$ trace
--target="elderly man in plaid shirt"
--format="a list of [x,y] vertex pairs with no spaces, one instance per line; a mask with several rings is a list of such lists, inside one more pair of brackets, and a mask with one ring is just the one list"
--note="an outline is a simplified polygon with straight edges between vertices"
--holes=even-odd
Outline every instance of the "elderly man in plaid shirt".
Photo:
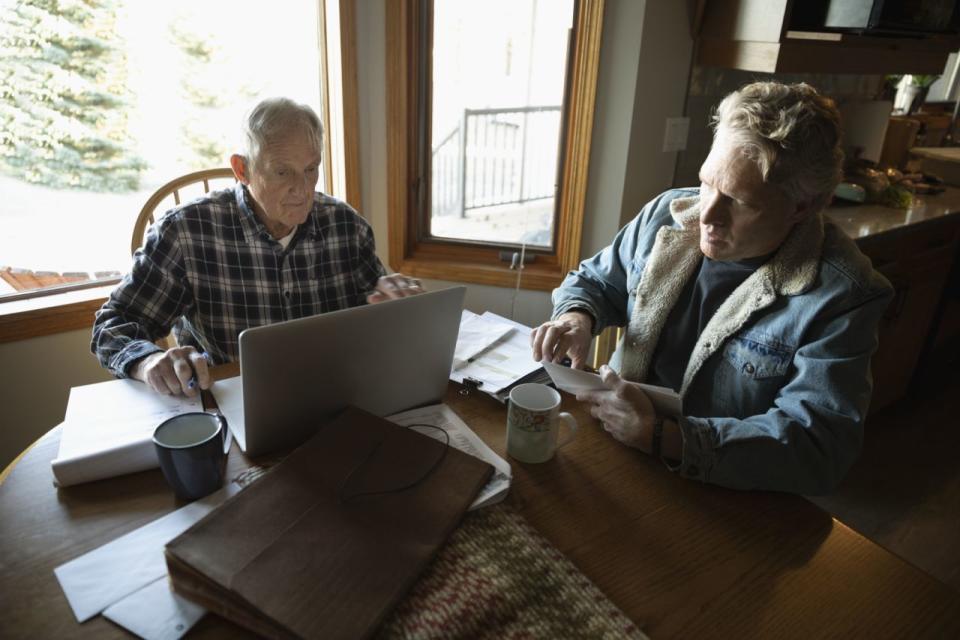
[[[215,192],[169,211],[150,228],[143,247],[135,253],[133,267],[96,315],[91,348],[102,364],[116,376],[141,380],[160,393],[195,395],[210,384],[208,365],[233,361],[239,357],[239,335],[244,329],[419,293],[419,281],[397,274],[387,275],[376,254],[371,226],[346,203],[316,191],[323,144],[323,127],[311,108],[281,97],[262,101],[248,115],[244,129],[246,148],[243,155],[235,154],[229,159],[238,181],[234,188]],[[179,346],[165,351],[154,343],[173,330]]]

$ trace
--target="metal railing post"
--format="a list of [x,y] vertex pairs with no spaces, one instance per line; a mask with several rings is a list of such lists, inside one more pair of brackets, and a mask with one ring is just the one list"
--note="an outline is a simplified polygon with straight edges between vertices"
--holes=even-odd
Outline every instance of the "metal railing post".
[[467,130],[468,120],[467,110],[465,108],[461,123],[460,169],[460,196],[459,200],[460,204],[460,219],[465,218],[466,204],[466,194],[467,154],[468,132]]
[[526,200],[524,193],[527,150],[527,141],[528,111],[523,111],[523,128],[521,136],[520,185],[517,202],[521,204],[525,202]]

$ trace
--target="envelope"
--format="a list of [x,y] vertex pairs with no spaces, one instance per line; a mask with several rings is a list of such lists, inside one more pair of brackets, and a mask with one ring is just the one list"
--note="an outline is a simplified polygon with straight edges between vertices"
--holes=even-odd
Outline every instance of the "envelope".
[[[544,362],[543,365],[557,388],[575,395],[582,392],[596,390],[607,390],[599,375],[549,362]],[[649,398],[658,414],[676,417],[682,415],[682,404],[679,394],[670,388],[638,383]]]

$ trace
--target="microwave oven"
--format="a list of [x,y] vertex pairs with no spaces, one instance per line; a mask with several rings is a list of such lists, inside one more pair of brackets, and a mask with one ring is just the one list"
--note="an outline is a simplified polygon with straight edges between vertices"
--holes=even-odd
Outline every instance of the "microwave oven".
[[960,33],[960,12],[958,8],[959,0],[798,0],[792,4],[791,27],[797,29],[844,31],[882,35],[887,34],[915,35],[940,33],[955,34]]

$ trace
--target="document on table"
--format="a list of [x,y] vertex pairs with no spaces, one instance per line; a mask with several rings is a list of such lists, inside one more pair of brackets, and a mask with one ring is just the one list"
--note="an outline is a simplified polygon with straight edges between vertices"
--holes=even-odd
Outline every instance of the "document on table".
[[[576,394],[583,391],[600,390],[607,390],[599,375],[553,363],[545,363],[543,365],[556,387],[569,393]],[[682,404],[679,394],[670,388],[644,384],[638,384],[648,396],[657,412],[661,414],[675,417],[682,415]]]
[[460,366],[455,366],[451,373],[450,379],[461,384],[467,378],[482,383],[479,389],[493,395],[539,370],[541,365],[532,358],[532,352],[529,341],[532,329],[523,325],[486,311],[482,316],[475,316],[477,322],[489,327],[496,327],[500,330],[507,330],[501,336]]
[[[407,411],[386,417],[392,422],[405,426],[420,424],[426,424],[441,428],[449,435],[449,445],[489,463],[495,468],[494,474],[472,504],[469,510],[473,510],[497,503],[504,499],[509,489],[512,478],[512,472],[509,463],[498,455],[477,436],[450,407],[444,404],[439,404]],[[444,438],[434,429],[411,426],[415,431],[439,440]]]
[[[231,483],[219,491],[185,506],[56,568],[54,572],[78,621],[83,622],[101,613],[142,637],[153,638],[180,638],[205,612],[169,591],[163,546],[240,490],[238,485]],[[137,606],[143,601],[149,601],[151,606]],[[153,599],[159,595],[164,596],[159,600]]]
[[203,410],[199,396],[194,398],[163,396],[139,381],[124,379],[71,388],[57,458],[51,463],[56,484],[67,486],[157,467],[158,463],[152,441],[153,430],[164,420],[177,414]]
[[496,322],[467,310],[463,310],[453,361],[453,369],[455,370],[468,364],[482,352],[513,330],[512,326],[506,323]]

